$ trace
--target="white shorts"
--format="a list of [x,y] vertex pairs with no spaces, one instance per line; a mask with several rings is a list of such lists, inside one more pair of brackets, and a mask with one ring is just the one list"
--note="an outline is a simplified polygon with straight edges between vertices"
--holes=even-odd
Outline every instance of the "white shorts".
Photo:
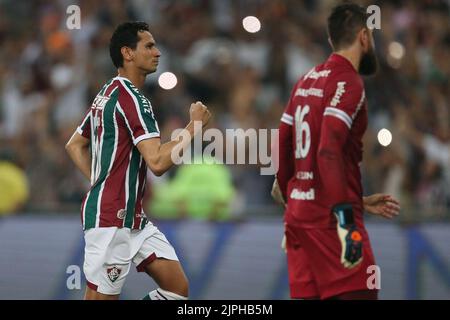
[[148,222],[144,229],[140,230],[132,230],[128,228],[109,227],[97,228],[93,228],[85,231],[85,258],[83,267],[88,287],[102,294],[115,295],[120,294],[132,262],[136,265],[139,272],[145,271],[145,266],[157,258],[162,258],[179,261],[175,251],[162,232],[161,232],[152,223]]

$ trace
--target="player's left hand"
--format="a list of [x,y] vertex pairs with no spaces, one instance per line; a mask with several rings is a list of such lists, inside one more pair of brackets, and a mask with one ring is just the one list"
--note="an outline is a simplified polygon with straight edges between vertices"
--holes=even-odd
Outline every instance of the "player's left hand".
[[385,194],[378,193],[363,198],[364,210],[371,214],[381,216],[388,219],[392,219],[394,217],[399,215],[400,207],[399,201],[389,195]]
[[338,204],[333,207],[333,212],[336,217],[337,223],[337,231],[338,237],[341,243],[341,262],[344,267],[350,269],[359,265],[363,259],[363,241],[362,236],[355,223],[351,204],[345,203]]

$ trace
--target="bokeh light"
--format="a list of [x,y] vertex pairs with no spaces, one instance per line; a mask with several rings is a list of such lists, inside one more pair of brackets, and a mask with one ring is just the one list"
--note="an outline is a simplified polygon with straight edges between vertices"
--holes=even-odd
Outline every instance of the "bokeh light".
[[177,77],[171,72],[164,72],[159,76],[158,83],[160,86],[162,88],[166,90],[170,90],[174,88],[177,84]]
[[242,20],[242,24],[245,30],[250,33],[255,33],[261,30],[261,24],[258,18],[254,16],[247,16]]
[[389,145],[392,141],[392,136],[391,132],[387,129],[383,128],[378,133],[377,137],[380,144],[385,147]]

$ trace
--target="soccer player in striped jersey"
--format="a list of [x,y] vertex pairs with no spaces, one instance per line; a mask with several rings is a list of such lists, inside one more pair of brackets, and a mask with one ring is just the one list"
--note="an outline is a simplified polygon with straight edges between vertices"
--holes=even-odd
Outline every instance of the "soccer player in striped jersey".
[[[118,26],[110,39],[110,55],[114,64],[118,69],[118,75],[107,82],[99,92],[78,128],[66,145],[66,149],[74,163],[91,182],[91,187],[82,202],[81,217],[86,245],[85,250],[84,272],[87,280],[85,299],[118,299],[132,262],[137,266],[137,270],[145,272],[155,280],[159,288],[147,294],[145,298],[155,300],[186,299],[188,295],[188,281],[173,248],[162,233],[146,218],[142,204],[148,167],[156,175],[161,175],[173,166],[171,154],[174,149],[186,148],[191,142],[184,134],[165,144],[161,144],[159,128],[150,102],[141,92],[146,76],[156,71],[160,54],[146,22],[127,22]],[[207,108],[200,101],[190,105],[190,122],[185,128],[191,138],[199,132],[194,132],[194,122],[201,122],[201,126],[195,126],[197,131],[206,125],[211,116]]]

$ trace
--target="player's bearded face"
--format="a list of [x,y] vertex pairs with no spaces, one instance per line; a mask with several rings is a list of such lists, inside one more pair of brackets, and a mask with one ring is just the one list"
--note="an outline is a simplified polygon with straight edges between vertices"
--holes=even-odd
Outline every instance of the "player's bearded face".
[[372,40],[369,45],[368,52],[364,53],[361,59],[359,67],[359,70],[358,70],[361,75],[373,75],[377,70],[378,64],[377,59],[373,45],[373,44]]

